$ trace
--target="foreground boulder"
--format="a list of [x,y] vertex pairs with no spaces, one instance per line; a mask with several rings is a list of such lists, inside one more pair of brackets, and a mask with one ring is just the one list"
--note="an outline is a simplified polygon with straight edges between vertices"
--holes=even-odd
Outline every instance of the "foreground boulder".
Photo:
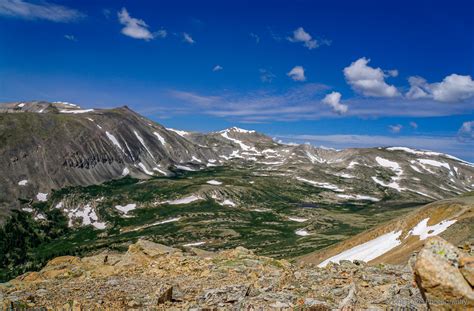
[[472,273],[473,269],[474,258],[463,252],[446,241],[439,237],[433,237],[428,240],[418,255],[414,266],[415,278],[425,301],[431,309],[467,309],[474,308],[474,291],[472,287],[473,275]]

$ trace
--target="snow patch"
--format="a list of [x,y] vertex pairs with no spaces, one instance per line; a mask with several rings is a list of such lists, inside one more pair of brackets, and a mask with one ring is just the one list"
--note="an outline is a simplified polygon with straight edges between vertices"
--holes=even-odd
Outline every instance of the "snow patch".
[[413,165],[410,165],[411,168],[415,171],[419,173],[422,173],[420,169],[417,167]]
[[175,167],[181,170],[190,171],[194,171],[196,170],[187,166],[181,165],[176,165]]
[[169,223],[178,221],[182,218],[181,217],[177,217],[175,218],[168,219],[166,220],[160,221],[153,223],[137,227],[129,231],[137,231],[148,228],[154,226]]
[[380,180],[376,177],[372,177],[372,180],[376,183],[382,185],[382,186],[392,188],[400,192],[402,190],[404,190],[404,188],[400,187],[400,186],[397,182],[393,181],[386,183]]
[[18,185],[23,186],[25,186],[28,182],[28,180],[22,180],[18,182]]
[[170,128],[165,128],[168,130],[174,132],[179,135],[183,137],[186,137],[184,136],[189,135],[189,132],[184,131],[180,130],[178,130]]
[[228,131],[225,131],[221,133],[221,136],[239,145],[242,150],[249,151],[256,151],[256,149],[245,144],[241,141],[237,139],[232,138],[228,136]]
[[360,194],[353,195],[337,194],[337,196],[344,199],[359,200],[367,200],[371,201],[376,202],[380,201],[380,199],[373,197],[365,195],[358,195]]
[[179,199],[169,201],[165,201],[165,203],[172,205],[187,204],[188,204],[201,199],[201,197],[195,195],[192,195]]
[[424,218],[426,219],[421,220],[413,229],[409,231],[406,238],[411,235],[415,236],[419,236],[420,240],[424,240],[429,237],[437,235],[443,232],[450,226],[456,222],[458,220],[444,220],[434,225],[430,226],[428,224],[429,218]]
[[432,166],[438,167],[442,168],[441,167],[447,168],[448,170],[452,170],[451,169],[448,163],[429,159],[418,159],[418,160],[420,163]]
[[207,184],[216,185],[221,185],[222,183],[222,182],[215,180],[210,180],[206,182]]
[[126,215],[131,211],[135,209],[137,205],[135,203],[131,203],[123,206],[119,205],[116,205],[115,208],[120,211]]
[[376,258],[380,256],[401,244],[399,238],[402,233],[402,230],[396,232],[392,231],[386,234],[384,234],[374,239],[356,246],[327,259],[318,265],[318,267],[325,267],[329,262],[339,263],[340,260],[359,260],[367,262]]
[[388,168],[395,172],[399,172],[401,170],[400,165],[396,162],[385,159],[381,157],[376,157],[376,162],[380,165],[384,167]]
[[48,193],[43,193],[39,192],[36,196],[37,200],[41,202],[46,202],[47,200]]
[[79,114],[86,113],[94,111],[94,109],[75,109],[73,110],[62,110],[58,111],[61,113],[74,114]]
[[145,174],[149,175],[153,175],[154,173],[148,170],[145,165],[141,162],[139,163],[138,164],[138,165],[142,170]]
[[296,234],[300,236],[309,236],[310,234],[310,233],[303,229],[298,229],[300,230],[296,230],[295,233]]
[[122,172],[121,176],[127,176],[130,172],[128,168],[126,167],[125,167]]
[[197,162],[202,163],[202,160],[201,160],[194,156],[193,155],[191,161],[196,161]]
[[237,205],[234,202],[228,199],[225,200],[221,203],[220,204],[224,206],[225,206],[225,205],[234,207]]
[[306,221],[309,219],[294,217],[288,217],[289,220],[301,223]]
[[98,221],[98,217],[95,211],[91,206],[90,204],[86,204],[81,210],[79,206],[74,209],[69,209],[71,210],[66,209],[65,211],[67,211],[69,220],[68,226],[71,227],[73,226],[73,218],[81,218],[82,220],[82,225],[84,226],[91,225],[97,229],[105,229],[106,227],[106,223],[104,222],[100,222]]
[[106,130],[106,134],[110,141],[116,146],[123,152],[124,152],[124,150],[118,141],[115,136],[107,131]]
[[233,127],[226,129],[222,131],[219,132],[222,133],[232,131],[242,133],[247,133],[245,134],[251,133],[255,133],[255,130],[248,130],[236,127]]
[[159,133],[155,132],[152,133],[156,136],[157,136],[158,140],[160,141],[163,146],[167,145],[166,144],[166,141],[165,140]]
[[318,187],[328,189],[337,192],[344,192],[344,189],[342,189],[335,185],[325,182],[320,182],[314,181],[299,177],[296,177],[297,180],[305,182]]
[[135,135],[142,145],[146,150],[150,156],[154,159],[155,159],[153,155],[150,150],[149,150],[142,137],[138,134],[136,130],[134,130],[134,133]]

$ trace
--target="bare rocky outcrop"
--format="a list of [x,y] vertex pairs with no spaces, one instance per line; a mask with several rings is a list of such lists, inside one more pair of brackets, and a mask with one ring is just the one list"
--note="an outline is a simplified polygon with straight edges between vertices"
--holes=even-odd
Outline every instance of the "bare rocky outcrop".
[[440,310],[474,308],[474,291],[472,285],[472,265],[474,257],[468,255],[439,237],[432,237],[427,241],[417,257],[414,267],[416,281],[422,293],[425,300],[430,308],[436,310]]
[[419,254],[413,257],[413,262],[404,266],[398,265],[369,265],[360,261],[342,261],[338,264],[331,263],[322,269],[310,264],[302,265],[260,256],[242,247],[215,253],[197,252],[195,248],[177,249],[145,240],[140,240],[130,245],[127,252],[120,253],[108,251],[89,257],[64,256],[53,259],[40,271],[27,273],[5,284],[0,284],[0,308],[42,308],[57,310],[253,310],[384,310],[388,309],[445,310],[465,310],[473,307],[473,293],[470,272],[461,272],[471,268],[472,257],[440,238],[429,239]]
[[3,299],[1,306],[5,308],[18,308],[22,307],[70,310],[130,310],[192,310],[216,309],[231,310],[291,310],[295,309],[324,310],[382,309],[395,306],[424,308],[424,303],[418,290],[414,284],[412,274],[408,267],[387,265],[369,266],[365,263],[344,261],[339,264],[331,264],[325,268],[318,268],[312,265],[298,266],[286,261],[257,256],[250,251],[241,247],[216,253],[201,253],[173,248],[143,240],[129,246],[127,253],[106,252],[83,258],[68,256],[59,257],[49,262],[41,271],[28,273],[0,286],[0,295]]

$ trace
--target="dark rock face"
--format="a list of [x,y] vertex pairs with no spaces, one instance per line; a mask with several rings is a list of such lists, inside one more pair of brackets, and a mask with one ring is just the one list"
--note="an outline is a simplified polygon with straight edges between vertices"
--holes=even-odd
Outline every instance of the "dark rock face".
[[327,198],[334,201],[380,201],[380,197],[394,197],[398,201],[424,203],[450,197],[474,189],[474,165],[447,155],[404,148],[374,148],[337,150],[318,148],[308,145],[281,144],[262,134],[234,127],[221,131],[204,134],[168,129],[135,113],[126,107],[114,109],[82,109],[74,104],[59,102],[35,102],[23,103],[0,104],[0,223],[11,210],[19,206],[19,200],[45,199],[51,190],[69,186],[97,184],[129,174],[134,177],[145,178],[152,176],[172,176],[176,170],[197,170],[214,166],[229,165],[246,169],[256,169],[280,176],[287,175],[296,182],[302,183],[327,191]]
[[[85,113],[58,113],[54,105],[50,104],[46,108],[53,111],[46,113],[31,112],[19,113],[0,113],[0,170],[4,180],[0,184],[0,205],[5,212],[5,206],[14,208],[17,198],[33,198],[38,192],[47,193],[51,190],[66,186],[95,184],[120,177],[128,172],[135,177],[144,178],[155,173],[159,175],[171,174],[170,167],[175,164],[193,162],[192,157],[205,159],[215,157],[211,149],[198,145],[163,127],[138,115],[127,108],[121,108],[110,110],[96,110]],[[25,185],[18,185],[21,180],[27,181]]]

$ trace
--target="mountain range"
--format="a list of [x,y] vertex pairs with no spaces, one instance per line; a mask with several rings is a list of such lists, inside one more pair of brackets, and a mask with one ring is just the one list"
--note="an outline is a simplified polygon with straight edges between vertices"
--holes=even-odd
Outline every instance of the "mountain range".
[[[314,147],[308,144],[284,144],[255,131],[234,127],[215,132],[199,133],[167,128],[138,114],[126,107],[111,109],[84,109],[72,103],[35,101],[0,104],[0,207],[0,220],[6,229],[0,233],[2,262],[8,277],[39,266],[54,255],[81,254],[104,248],[122,248],[125,244],[145,236],[157,242],[172,246],[191,245],[214,251],[243,245],[259,254],[279,258],[297,258],[317,263],[378,237],[390,239],[396,244],[412,230],[443,225],[458,216],[454,213],[421,223],[426,217],[417,216],[382,229],[386,222],[417,214],[420,206],[431,202],[452,198],[474,189],[474,165],[447,154],[395,146],[338,150]],[[470,238],[469,229],[463,237]],[[318,255],[306,255],[318,250]]]

